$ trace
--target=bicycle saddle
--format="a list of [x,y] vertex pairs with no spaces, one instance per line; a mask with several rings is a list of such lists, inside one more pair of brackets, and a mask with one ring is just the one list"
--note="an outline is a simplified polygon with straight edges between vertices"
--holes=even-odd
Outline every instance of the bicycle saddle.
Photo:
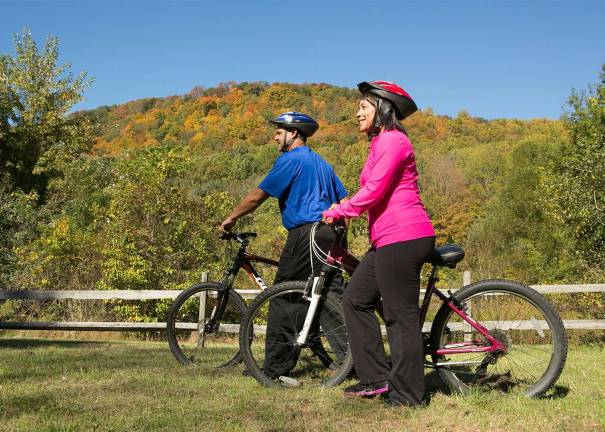
[[445,266],[451,268],[455,268],[457,263],[463,260],[465,256],[465,252],[460,246],[452,244],[437,247],[434,249],[432,254],[428,261],[431,264],[438,266]]

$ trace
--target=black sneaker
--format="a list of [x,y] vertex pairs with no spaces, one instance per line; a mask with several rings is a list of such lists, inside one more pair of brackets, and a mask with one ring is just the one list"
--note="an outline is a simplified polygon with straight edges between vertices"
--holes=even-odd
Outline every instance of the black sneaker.
[[408,402],[389,398],[389,392],[381,394],[382,403],[389,407],[395,408],[399,407],[418,408],[425,407],[429,404],[427,400],[423,400],[421,404],[411,404]]
[[348,387],[344,389],[345,396],[362,397],[373,397],[380,394],[387,393],[389,389],[388,383],[385,381],[376,383],[366,384],[359,383]]

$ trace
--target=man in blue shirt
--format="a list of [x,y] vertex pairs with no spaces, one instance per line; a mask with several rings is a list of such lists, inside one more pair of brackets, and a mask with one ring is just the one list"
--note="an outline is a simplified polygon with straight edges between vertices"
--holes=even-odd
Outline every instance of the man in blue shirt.
[[[313,223],[322,220],[322,212],[335,203],[342,203],[346,198],[347,192],[331,166],[320,156],[306,146],[306,141],[319,127],[316,121],[307,115],[297,112],[287,112],[270,121],[276,125],[274,139],[279,145],[278,150],[282,153],[276,160],[271,170],[259,186],[248,193],[221,224],[221,231],[229,232],[239,218],[254,211],[270,196],[278,198],[283,224],[288,231],[286,243],[280,257],[280,261],[274,284],[287,281],[307,280],[311,274],[311,259],[309,251],[309,235]],[[284,344],[268,333],[264,369],[265,373],[276,378],[289,373],[296,363],[296,354],[284,350]],[[273,299],[270,306],[268,321],[273,323],[283,322],[285,315],[301,305],[274,304]],[[316,241],[322,250],[328,250],[334,239],[331,229],[325,226],[316,233]],[[342,292],[342,278],[336,276],[330,287],[340,295]],[[313,268],[319,268],[320,262],[313,256]]]

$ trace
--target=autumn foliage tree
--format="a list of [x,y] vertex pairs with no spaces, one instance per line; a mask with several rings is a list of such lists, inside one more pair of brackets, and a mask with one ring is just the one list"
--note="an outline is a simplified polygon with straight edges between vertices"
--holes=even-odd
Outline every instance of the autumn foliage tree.
[[553,216],[563,224],[570,227],[574,238],[577,242],[576,253],[585,260],[591,269],[605,269],[605,65],[603,65],[600,76],[600,81],[585,92],[573,92],[569,99],[571,110],[564,119],[571,137],[562,150],[561,157],[552,161],[545,172],[543,180],[548,193],[544,200]]
[[[308,144],[332,165],[352,195],[359,186],[359,174],[368,150],[368,139],[358,132],[354,117],[358,91],[324,84],[254,83],[225,83],[213,88],[195,87],[188,95],[143,99],[69,115],[69,111],[89,82],[83,74],[73,79],[67,68],[56,66],[58,41],[51,38],[40,55],[29,34],[17,37],[17,57],[2,56],[0,159],[4,181],[0,183],[0,242],[0,284],[14,287],[84,289],[180,289],[199,280],[201,272],[209,269],[215,277],[230,252],[218,238],[217,226],[237,200],[259,183],[278,155],[268,120],[286,110],[305,111],[321,124]],[[603,84],[586,95],[572,95],[573,110],[565,120],[480,119],[463,111],[454,117],[433,114],[429,108],[416,113],[404,122],[417,156],[422,198],[437,229],[438,243],[455,242],[464,246],[468,256],[455,271],[444,272],[441,284],[459,286],[462,270],[470,269],[476,277],[507,277],[533,283],[579,280],[589,263],[602,266],[603,224]],[[260,233],[251,246],[260,254],[276,257],[285,239],[276,200],[269,200],[254,213],[238,222],[238,228]],[[136,304],[114,303],[107,313],[134,320],[161,320],[166,302]],[[354,253],[361,256],[368,248],[367,223],[357,219],[349,229],[349,244]]]
[[83,92],[92,83],[83,72],[75,77],[71,73],[69,64],[58,65],[58,39],[50,36],[41,52],[28,29],[23,34],[15,36],[15,56],[4,54],[0,56],[0,168],[3,175],[8,176],[15,186],[25,192],[34,191],[43,199],[48,180],[59,172],[64,159],[89,150],[93,131],[92,126],[85,116],[76,114],[69,116],[69,111],[75,104],[83,99]]
[[0,287],[8,284],[15,267],[15,248],[36,237],[37,233],[36,221],[39,215],[36,207],[46,201],[48,182],[61,176],[68,163],[80,154],[90,150],[95,132],[93,124],[84,114],[69,114],[70,109],[83,98],[83,92],[91,82],[84,72],[76,77],[71,74],[69,64],[58,65],[58,38],[49,37],[43,49],[39,50],[30,32],[26,29],[23,33],[15,36],[15,55],[0,54]]

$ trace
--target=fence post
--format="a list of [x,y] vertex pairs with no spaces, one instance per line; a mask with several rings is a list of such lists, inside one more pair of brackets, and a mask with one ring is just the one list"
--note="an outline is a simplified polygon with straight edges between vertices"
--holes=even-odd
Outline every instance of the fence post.
[[203,271],[200,280],[200,282],[205,283],[203,282],[208,282],[208,277],[209,273],[205,271]]
[[[472,340],[472,328],[470,324],[464,322],[464,342],[468,342]],[[471,272],[467,270],[463,272],[463,286],[471,285]],[[466,305],[466,313],[471,316],[471,305],[469,301]]]
[[[206,298],[207,293],[206,291],[202,291],[199,295],[200,301],[198,319],[198,326],[203,325],[204,325]],[[201,282],[203,283],[208,281],[208,272],[203,272],[201,278]],[[199,334],[200,328],[197,329],[197,330]]]

